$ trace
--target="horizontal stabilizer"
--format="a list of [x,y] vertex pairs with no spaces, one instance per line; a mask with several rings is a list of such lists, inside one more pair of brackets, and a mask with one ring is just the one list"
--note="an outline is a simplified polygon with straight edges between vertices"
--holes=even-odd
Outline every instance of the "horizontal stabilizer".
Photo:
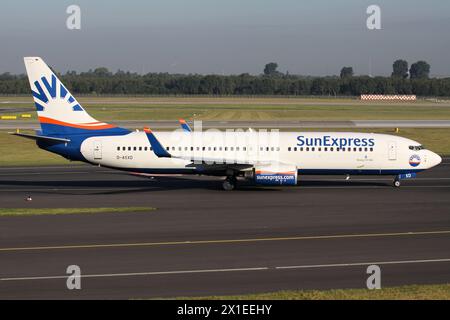
[[70,142],[70,140],[69,139],[61,138],[57,138],[48,136],[36,135],[30,134],[26,134],[16,132],[10,134],[14,135],[30,139],[35,140],[42,140],[58,142]]

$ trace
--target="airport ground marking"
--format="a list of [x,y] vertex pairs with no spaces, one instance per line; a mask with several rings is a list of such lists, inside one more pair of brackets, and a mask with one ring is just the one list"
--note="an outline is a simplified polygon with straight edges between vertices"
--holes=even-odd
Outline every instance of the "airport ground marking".
[[[126,273],[122,273],[100,274],[81,275],[81,278],[89,278],[112,277],[121,277],[138,276],[161,275],[187,274],[204,273],[232,272],[255,271],[269,270],[269,267],[251,267],[247,268],[235,268],[209,269],[187,270],[163,271],[141,272]],[[12,281],[35,280],[43,280],[62,279],[66,279],[68,276],[38,276],[36,277],[27,277],[5,278],[0,278],[0,281]]]
[[[320,268],[343,267],[365,266],[374,264],[379,265],[397,265],[404,264],[427,263],[437,263],[450,262],[450,258],[442,258],[440,259],[406,260],[369,262],[340,263],[330,264],[307,265],[270,267],[265,266],[259,267],[230,268],[210,269],[182,270],[164,271],[134,272],[127,273],[91,274],[81,275],[81,278],[97,278],[120,277],[150,276],[161,275],[172,275],[193,274],[212,273],[235,272],[243,272],[266,271],[274,270],[279,271],[297,269],[311,269]],[[68,275],[59,275],[57,276],[39,276],[17,277],[0,278],[0,281],[22,281],[45,280],[66,279]]]
[[409,260],[387,261],[378,261],[366,262],[346,263],[326,264],[308,265],[286,266],[276,267],[275,269],[281,270],[294,269],[303,269],[318,268],[341,267],[365,266],[374,265],[389,265],[404,264],[427,263],[450,262],[450,258],[444,258],[442,259],[436,259],[414,260]]
[[221,239],[211,240],[196,240],[156,242],[126,243],[98,244],[71,245],[53,246],[22,247],[0,248],[0,252],[34,251],[55,250],[85,249],[106,248],[148,247],[157,246],[193,245],[210,244],[255,243],[260,242],[283,241],[319,240],[336,239],[363,238],[398,237],[405,236],[438,235],[450,234],[450,230],[441,230],[437,231],[425,231],[403,232],[381,233],[353,234],[329,235],[307,236],[280,237],[264,238]]

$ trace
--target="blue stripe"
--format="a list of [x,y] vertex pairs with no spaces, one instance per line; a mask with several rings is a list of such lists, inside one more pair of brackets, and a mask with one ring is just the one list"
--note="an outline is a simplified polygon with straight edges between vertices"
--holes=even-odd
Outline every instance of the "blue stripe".
[[[306,175],[341,175],[345,174],[360,175],[394,175],[424,171],[424,169],[418,169],[412,170],[408,169],[394,170],[365,170],[343,169],[336,170],[334,169],[310,169],[306,170],[299,170],[299,174]],[[209,173],[211,176],[215,173],[223,173],[224,176],[225,169],[217,170],[207,171],[203,168],[166,168],[162,169],[158,168],[123,168],[112,166],[105,166],[113,169],[130,172],[152,174],[205,174]]]
[[43,132],[47,135],[52,135],[56,136],[63,135],[67,136],[74,135],[97,136],[102,135],[108,136],[106,135],[122,135],[130,133],[130,130],[118,127],[114,128],[104,129],[84,129],[65,126],[45,123],[41,123],[42,132]]
[[355,169],[299,169],[298,172],[299,175],[343,175],[347,174],[352,175],[394,175],[425,171],[425,169],[384,169],[380,170],[372,169],[363,169],[359,170]]

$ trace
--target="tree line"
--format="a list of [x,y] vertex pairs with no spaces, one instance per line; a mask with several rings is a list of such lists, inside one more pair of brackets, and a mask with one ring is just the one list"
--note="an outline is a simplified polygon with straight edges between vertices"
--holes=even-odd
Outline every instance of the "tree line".
[[[343,67],[340,76],[326,76],[322,77],[302,76],[279,72],[276,63],[268,63],[261,75],[251,75],[247,73],[236,75],[214,75],[153,73],[141,75],[136,73],[126,72],[120,70],[114,73],[105,68],[99,68],[79,73],[72,71],[58,75],[70,91],[75,94],[92,94],[105,95],[109,94],[160,95],[292,95],[307,96],[314,95],[337,96],[357,96],[361,94],[414,94],[420,96],[450,96],[450,78],[429,78],[429,65],[424,61],[412,64],[410,69],[403,59],[394,62],[392,76],[386,77],[354,76],[352,67]],[[15,75],[3,72],[0,76],[0,94],[29,94],[30,90],[27,77],[23,75]]]

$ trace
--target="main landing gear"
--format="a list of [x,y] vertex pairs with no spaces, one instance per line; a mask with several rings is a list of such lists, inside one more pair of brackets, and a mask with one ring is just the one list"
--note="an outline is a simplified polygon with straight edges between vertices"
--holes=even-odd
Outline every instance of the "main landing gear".
[[234,176],[228,176],[224,181],[222,185],[222,186],[225,191],[231,191],[235,189],[236,188],[237,178]]
[[393,182],[393,186],[397,188],[399,188],[401,185],[400,179],[397,177],[396,177]]

